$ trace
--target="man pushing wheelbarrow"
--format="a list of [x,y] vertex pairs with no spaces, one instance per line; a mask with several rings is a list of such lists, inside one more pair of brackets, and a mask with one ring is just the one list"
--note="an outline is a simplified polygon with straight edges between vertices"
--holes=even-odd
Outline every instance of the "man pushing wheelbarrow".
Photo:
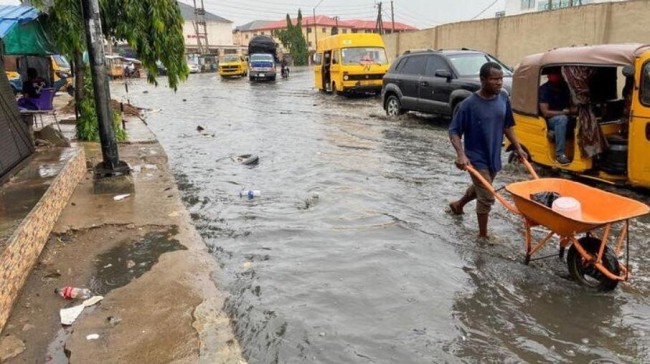
[[[559,257],[563,259],[565,248],[569,247],[567,266],[572,277],[580,284],[603,291],[614,289],[619,282],[629,279],[629,220],[646,214],[650,211],[648,206],[640,202],[566,179],[550,178],[539,178],[528,161],[512,131],[514,125],[508,100],[499,101],[502,96],[500,74],[489,62],[481,68],[481,90],[464,101],[450,126],[450,139],[457,152],[456,167],[470,172],[473,183],[461,199],[450,204],[453,213],[462,214],[464,205],[476,197],[479,236],[487,236],[487,215],[496,197],[508,210],[523,216],[526,251],[525,263],[538,259],[550,258],[554,255],[531,259],[534,255],[556,236],[559,243]],[[501,167],[500,152],[504,133],[510,141],[533,179],[507,185],[506,190],[512,195],[514,206],[491,186],[494,177]],[[548,231],[546,235],[534,242],[532,228],[538,226]],[[557,203],[562,200],[573,202],[572,208],[568,209]],[[618,238],[611,232],[618,227],[619,231]],[[463,135],[465,139],[463,149],[460,142]],[[614,245],[613,249],[606,244],[611,240]],[[624,255],[625,261],[624,265],[618,258]],[[547,196],[552,196],[556,199],[550,202]],[[546,197],[538,200],[539,195]]]
[[[512,144],[520,157],[526,159],[527,155],[520,146],[513,131],[514,121],[508,96],[506,92],[502,91],[503,79],[503,72],[501,66],[494,62],[487,62],[480,68],[480,89],[463,101],[453,118],[449,130],[450,140],[457,154],[455,164],[459,169],[464,170],[471,164],[487,182],[492,183],[496,175],[501,169],[501,153],[504,134]],[[460,199],[449,204],[452,214],[463,214],[463,207],[472,200],[477,199],[476,211],[479,229],[479,237],[487,238],[488,215],[494,202],[494,195],[476,177],[472,176],[472,183]]]

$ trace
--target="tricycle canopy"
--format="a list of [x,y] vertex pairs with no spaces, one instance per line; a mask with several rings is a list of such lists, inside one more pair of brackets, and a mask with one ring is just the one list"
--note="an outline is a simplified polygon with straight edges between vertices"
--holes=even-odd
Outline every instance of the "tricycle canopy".
[[633,65],[636,58],[644,52],[650,49],[650,45],[638,43],[631,43],[627,44],[610,44],[587,46],[558,48],[542,53],[533,54],[525,57],[514,72],[512,84],[512,107],[515,112],[531,115],[538,115],[538,97],[539,77],[542,69],[546,67],[568,65],[598,66],[613,65],[623,66],[628,65]]

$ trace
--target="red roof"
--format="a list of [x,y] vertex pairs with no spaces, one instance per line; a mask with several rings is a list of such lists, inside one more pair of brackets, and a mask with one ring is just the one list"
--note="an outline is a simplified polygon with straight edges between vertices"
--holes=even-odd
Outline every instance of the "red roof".
[[[337,26],[342,27],[356,29],[375,29],[376,21],[362,20],[339,20],[338,22],[333,18],[326,16],[320,15],[316,17],[315,26],[324,26],[333,27]],[[286,19],[275,21],[266,23],[256,28],[250,29],[251,30],[267,30],[282,29],[286,28]],[[413,31],[418,29],[412,26],[403,23],[395,22],[395,31]],[[302,26],[313,26],[314,22],[312,16],[304,16],[302,19]],[[392,22],[386,20],[383,24],[385,30],[392,30]],[[296,19],[291,19],[294,24]]]

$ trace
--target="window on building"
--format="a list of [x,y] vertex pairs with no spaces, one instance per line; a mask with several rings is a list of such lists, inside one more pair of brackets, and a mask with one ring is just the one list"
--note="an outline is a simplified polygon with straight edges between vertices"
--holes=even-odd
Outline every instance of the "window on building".
[[535,5],[535,0],[521,0],[521,9],[524,10],[530,9],[534,7]]
[[264,35],[265,35],[265,32],[263,31],[259,34]]
[[312,32],[312,28],[310,27],[308,27],[307,29],[306,27],[307,33],[311,33]]
[[345,34],[347,34],[347,29],[342,29],[342,33]]
[[249,35],[247,34],[245,34],[245,39],[248,39],[249,37]]
[[356,33],[359,31],[356,29],[352,29],[351,31],[352,33]]
[[324,26],[322,29],[322,33],[327,33],[327,30]]
[[308,43],[309,48],[310,47],[312,47],[312,43],[310,40]]

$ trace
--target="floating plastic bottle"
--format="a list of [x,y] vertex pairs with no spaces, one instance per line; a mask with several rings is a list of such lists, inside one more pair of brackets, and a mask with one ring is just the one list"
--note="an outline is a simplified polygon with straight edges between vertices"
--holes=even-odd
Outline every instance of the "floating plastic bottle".
[[68,286],[61,288],[55,288],[54,292],[64,298],[69,299],[80,299],[84,300],[92,297],[93,293],[89,289],[85,288],[79,288]]
[[244,190],[240,192],[240,197],[248,197],[249,200],[254,198],[255,197],[259,197],[261,194],[259,190]]

